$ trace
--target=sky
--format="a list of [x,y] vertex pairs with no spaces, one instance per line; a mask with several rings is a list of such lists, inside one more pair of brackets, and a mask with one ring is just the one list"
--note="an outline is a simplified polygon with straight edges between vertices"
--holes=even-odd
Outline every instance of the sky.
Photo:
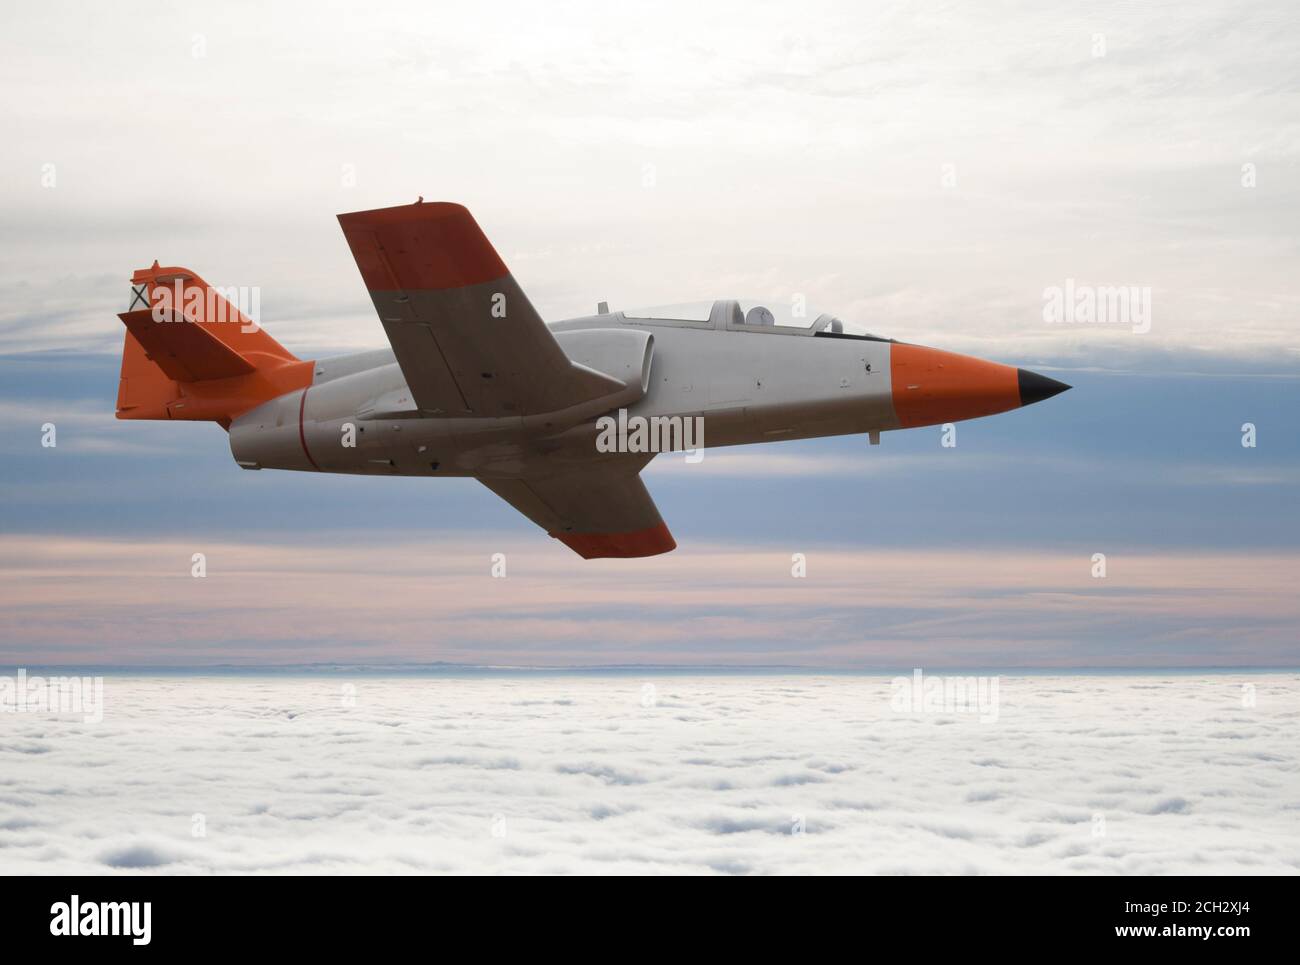
[[[1133,667],[1296,666],[1299,568],[1300,255],[1300,23],[1289,3],[1105,4],[660,4],[527,6],[116,4],[112,10],[55,2],[0,12],[0,103],[6,130],[0,185],[0,664],[175,665],[454,662],[521,665]],[[215,285],[258,285],[266,330],[304,359],[381,346],[385,339],[333,215],[406,202],[418,196],[467,204],[544,318],[710,297],[795,297],[885,335],[1029,367],[1075,386],[1044,404],[959,426],[956,448],[941,448],[938,428],[887,434],[878,448],[859,436],[709,452],[699,466],[661,455],[645,476],[680,549],[652,560],[582,562],[472,480],[364,479],[238,470],[219,426],[115,421],[113,408],[130,272],[155,260],[194,268]],[[1151,328],[1045,321],[1045,289],[1070,284],[1150,289]],[[192,554],[204,553],[208,576],[191,577]],[[57,425],[57,447],[40,445],[44,423]],[[492,554],[505,553],[507,577],[491,576]]]

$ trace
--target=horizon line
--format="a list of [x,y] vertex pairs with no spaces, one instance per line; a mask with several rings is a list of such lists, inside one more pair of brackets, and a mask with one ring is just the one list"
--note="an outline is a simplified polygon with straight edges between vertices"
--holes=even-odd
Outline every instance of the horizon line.
[[227,664],[10,664],[0,665],[0,675],[15,675],[20,672],[29,677],[56,671],[66,675],[84,675],[89,672],[112,674],[273,674],[334,675],[346,673],[373,674],[405,674],[436,673],[533,674],[602,673],[731,674],[737,676],[782,673],[797,675],[850,675],[877,676],[932,672],[992,675],[1074,675],[1234,673],[1300,673],[1300,666],[1248,665],[1142,665],[1054,666],[1032,665],[998,667],[946,664],[859,667],[770,664],[737,665],[641,664],[503,665],[437,661],[426,663],[385,663]]

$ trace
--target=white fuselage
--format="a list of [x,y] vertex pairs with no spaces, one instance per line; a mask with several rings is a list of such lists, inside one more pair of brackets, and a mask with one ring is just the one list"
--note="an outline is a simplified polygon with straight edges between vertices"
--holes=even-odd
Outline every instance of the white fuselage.
[[[721,320],[702,324],[634,319],[615,313],[568,320],[550,327],[569,357],[607,372],[612,365],[602,333],[644,331],[652,335],[643,395],[624,407],[628,417],[702,419],[705,447],[879,431],[899,428],[892,397],[889,340],[781,327],[732,326]],[[239,417],[230,428],[231,451],[243,467],[389,475],[462,476],[510,476],[521,472],[541,455],[562,462],[565,451],[586,458],[596,449],[597,418],[615,409],[581,413],[579,419],[437,416],[417,410],[392,350],[384,349],[318,361],[312,385],[272,400]]]

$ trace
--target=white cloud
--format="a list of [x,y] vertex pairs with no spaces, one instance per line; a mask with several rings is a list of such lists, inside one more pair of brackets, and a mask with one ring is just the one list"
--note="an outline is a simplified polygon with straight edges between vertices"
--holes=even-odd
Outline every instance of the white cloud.
[[[1300,845],[1294,811],[1300,792],[1297,674],[1005,677],[996,724],[962,714],[900,714],[891,709],[889,678],[860,676],[665,676],[647,675],[478,675],[447,677],[109,677],[105,687],[106,718],[98,725],[12,713],[0,714],[0,863],[9,873],[776,873],[1295,874]],[[1242,684],[1255,686],[1257,707],[1243,707]],[[192,837],[195,814],[202,815],[206,837]],[[354,687],[355,706],[345,706],[344,686]],[[641,700],[649,682],[657,700]],[[790,834],[800,816],[807,832]]]
[[[658,4],[653,11],[580,3],[561,19],[529,3],[433,10],[415,2],[323,15],[309,5],[195,7],[150,32],[148,58],[140,58],[139,23],[156,19],[148,4],[89,10],[55,2],[6,11],[0,42],[0,90],[9,146],[0,162],[6,268],[0,350],[58,346],[112,350],[129,271],[156,258],[194,268],[215,283],[261,286],[267,330],[291,348],[345,350],[384,343],[333,214],[432,196],[469,204],[548,319],[587,313],[599,298],[620,306],[729,295],[789,296],[793,292],[884,334],[997,357],[1104,357],[1111,363],[1156,348],[1295,359],[1294,167],[1300,128],[1289,94],[1297,77],[1294,18],[1280,1],[1247,18],[1225,0],[1178,13],[1134,5],[1081,14],[1074,5],[1025,2],[986,11],[953,6],[903,11],[880,5]],[[1072,277],[1084,284],[1151,286],[1155,321],[1150,336],[1042,323],[1042,289]],[[162,117],[188,117],[183,136],[164,134]],[[1256,187],[1241,187],[1243,164],[1256,165]],[[57,186],[40,186],[46,164],[55,166]],[[1106,56],[1093,56],[1095,33],[1107,36]],[[356,186],[343,185],[343,165],[353,165]]]

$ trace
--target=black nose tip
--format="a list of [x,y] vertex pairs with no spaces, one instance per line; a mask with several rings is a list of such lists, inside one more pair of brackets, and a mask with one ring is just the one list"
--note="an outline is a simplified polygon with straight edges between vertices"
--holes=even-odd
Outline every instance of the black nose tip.
[[1070,385],[1022,368],[1018,370],[1018,378],[1020,405],[1024,406],[1047,399],[1071,388]]

